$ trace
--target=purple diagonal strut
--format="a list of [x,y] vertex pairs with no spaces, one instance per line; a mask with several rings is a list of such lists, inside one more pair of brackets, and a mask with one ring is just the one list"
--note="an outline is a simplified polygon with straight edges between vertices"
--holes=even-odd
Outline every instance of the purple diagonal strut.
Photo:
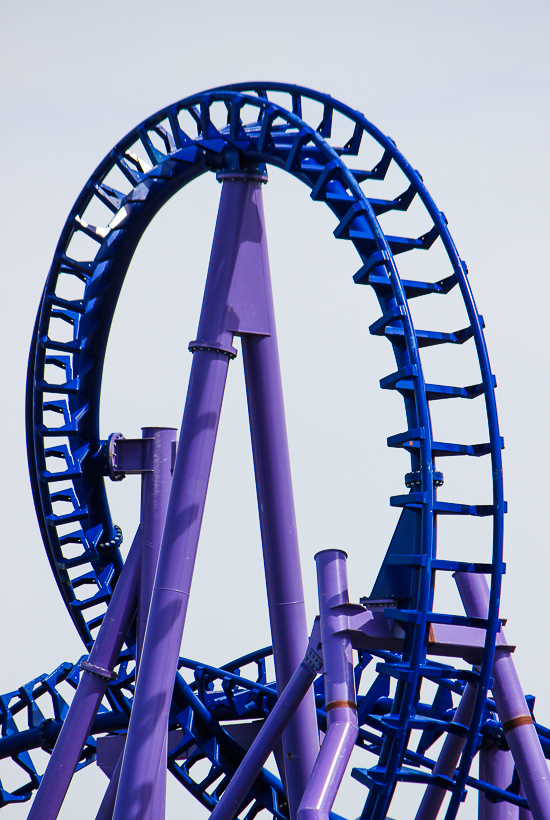
[[[466,741],[464,737],[448,733],[444,742],[433,771],[434,774],[452,777]],[[436,820],[448,790],[433,784],[428,785],[414,820]],[[471,683],[467,683],[452,722],[469,726],[474,705],[476,692],[476,686]]]
[[[259,220],[260,185],[256,177],[234,175],[224,182],[197,338],[190,346],[194,356],[158,567],[156,576],[114,814],[115,820],[135,820],[145,816],[151,803],[160,762],[179,653],[229,360],[236,353],[231,345],[234,332],[264,336],[274,327],[266,310],[266,264],[254,271],[257,248],[264,249],[263,222]],[[267,547],[266,574],[271,606],[284,611],[276,614],[273,643],[280,648],[278,664],[292,673],[306,650],[307,632],[301,583],[273,579],[273,572],[301,575],[294,526],[288,539],[272,540]],[[305,770],[318,740],[314,708],[311,700],[307,731],[300,732],[293,750],[299,766],[290,765],[287,778],[290,793],[299,794]],[[270,469],[289,476],[289,468],[278,468],[289,456],[282,446],[280,426],[274,430],[275,451],[263,470],[266,475]],[[287,530],[287,522],[293,520],[292,500],[286,492],[271,505],[272,515],[281,517],[283,535]],[[280,425],[282,409],[275,387],[266,399],[275,401]],[[268,379],[274,381],[273,368],[279,362],[268,355],[266,361],[271,368]],[[258,415],[270,416],[259,400]],[[301,716],[298,725],[305,726]],[[292,549],[285,549],[288,540]]]
[[99,808],[95,820],[112,820],[122,764],[123,752],[121,753],[110,778],[110,780]]
[[[492,744],[487,748],[482,747],[479,753],[479,779],[506,790],[512,781],[514,770],[514,761],[510,752],[502,750]],[[519,810],[517,806],[503,801],[497,803],[490,801],[484,793],[480,790],[478,800],[478,820],[519,820]]]
[[87,668],[83,667],[81,678],[29,815],[29,820],[53,820],[57,817],[85,743],[109,682],[109,675],[118,658],[136,610],[139,586],[141,533],[138,529],[100,630],[88,660]]
[[[302,660],[308,641],[308,635],[293,496],[292,483],[267,247],[261,189],[257,183],[249,191],[247,244],[241,249],[247,263],[239,272],[232,301],[233,307],[231,327],[241,335],[264,561],[276,676],[279,693],[285,688]],[[309,690],[283,735],[286,780],[291,818],[295,817],[319,749],[318,732],[313,691]]]
[[291,718],[299,706],[322,666],[318,648],[320,637],[319,626],[316,620],[306,655],[285,688],[245,756],[214,809],[211,816],[212,820],[233,820],[237,814],[240,806],[270,754],[274,750]]
[[[529,809],[521,808],[519,810],[519,815],[518,820],[533,820],[533,816]],[[520,788],[520,796],[525,798],[525,792],[522,785]]]
[[[534,820],[550,820],[550,777],[547,764],[521,686],[510,651],[503,646],[497,645],[492,673],[494,680],[493,695],[508,743]],[[485,577],[473,573],[455,573],[454,575],[466,613],[471,617],[487,618],[489,591]]]
[[239,212],[224,208],[223,192],[199,325],[165,525],[138,676],[114,813],[115,820],[137,820],[149,811],[162,758],[170,705],[189,596],[230,355],[232,335],[226,331],[227,300],[234,267],[226,246],[226,220],[238,231]]

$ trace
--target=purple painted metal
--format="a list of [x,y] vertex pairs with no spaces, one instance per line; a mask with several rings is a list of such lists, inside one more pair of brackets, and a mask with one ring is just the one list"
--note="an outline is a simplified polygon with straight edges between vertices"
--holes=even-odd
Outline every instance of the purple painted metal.
[[[148,443],[147,464],[148,470],[142,474],[141,498],[142,550],[140,589],[138,609],[138,642],[137,647],[139,676],[139,665],[161,544],[172,479],[172,458],[176,437],[176,428],[142,427],[142,435],[144,439],[151,439]],[[165,814],[165,804],[167,769],[167,729],[160,763],[153,804],[148,814],[143,816],[149,820],[162,820]]]
[[[166,737],[159,764],[159,770],[155,788],[155,795],[149,807],[147,816],[148,820],[162,820],[165,814],[167,767],[167,737]],[[95,820],[110,820],[113,816],[123,759],[125,746],[127,735],[123,735],[124,743],[104,796],[97,813]]]
[[[481,748],[479,755],[479,779],[503,789],[507,788],[512,780],[514,768],[514,762],[511,752],[499,749],[493,745],[486,748]],[[519,814],[518,807],[506,802],[491,802],[483,792],[479,792],[478,815],[478,820],[518,820]]]
[[[248,186],[242,206],[245,210],[247,227],[246,241],[241,248],[239,271],[232,301],[233,311],[230,327],[241,336],[265,571],[277,686],[281,692],[287,685],[303,657],[308,643],[308,634],[294,506],[284,407],[261,189],[259,184],[244,183]],[[295,816],[319,750],[319,738],[313,692],[309,691],[283,734],[286,781],[291,818]]]
[[[520,808],[519,811],[519,815],[518,820],[533,820],[533,815],[528,809]],[[522,786],[520,788],[520,796],[525,797],[525,792]]]
[[192,577],[197,546],[229,358],[221,352],[204,350],[195,352],[181,434],[165,528],[144,643],[114,814],[115,818],[142,818],[150,809],[164,746],[168,715]]
[[96,816],[95,820],[112,820],[121,770],[123,755],[122,751],[113,772]]
[[56,820],[84,745],[108,685],[111,673],[118,658],[136,610],[139,587],[141,544],[141,534],[139,528],[126,561],[87,663],[88,669],[83,666],[80,681],[29,814],[29,820]]
[[142,474],[141,497],[142,545],[140,587],[137,630],[138,648],[138,666],[142,647],[162,538],[172,479],[172,454],[176,439],[176,428],[146,427],[141,429],[143,438],[149,439],[146,463],[148,469]]
[[344,605],[348,604],[346,553],[340,550],[325,550],[316,555],[320,611],[321,638],[322,642],[327,723],[327,731],[298,811],[298,820],[327,820],[357,738],[358,730],[352,645],[349,636],[345,633],[347,622]]
[[211,820],[233,820],[247,794],[270,754],[274,750],[290,720],[295,713],[322,666],[319,650],[320,635],[318,621],[316,621],[306,654],[291,679],[278,699],[276,704],[259,732],[212,813]]
[[[144,448],[141,493],[141,532],[142,536],[140,582],[137,623],[137,670],[139,673],[139,663],[162,537],[171,483],[173,447],[176,441],[176,429],[170,428],[144,427],[142,431],[142,439]],[[110,820],[113,813],[121,769],[123,752],[120,756],[95,819],[98,820]],[[166,767],[161,764],[150,819],[155,820],[164,816],[166,781]]]
[[[384,616],[382,607],[366,603],[366,607],[354,604],[348,608],[348,632],[354,649],[367,651],[378,650],[403,653],[405,633],[402,625],[397,621],[391,621]],[[460,625],[432,623],[430,630],[430,638],[427,650],[429,655],[448,657],[460,657],[475,666],[481,662],[486,635],[485,629]],[[512,646],[504,645],[500,632],[496,642],[511,651],[516,648]]]
[[[95,820],[111,820],[113,814],[123,758],[124,747],[126,740],[126,735],[111,735],[98,739],[98,747],[97,762],[101,769],[110,777],[110,781],[97,814]],[[170,732],[168,738],[168,748],[172,749],[176,747],[182,739],[183,733],[181,729]],[[120,750],[118,755],[113,760],[112,751]],[[109,766],[113,761],[115,765]],[[106,753],[106,742],[108,744]],[[109,746],[114,747],[109,750]],[[159,782],[160,778],[157,782],[157,788]]]
[[114,813],[115,820],[136,820],[146,815],[152,804],[159,767],[163,756],[169,711],[187,608],[229,361],[236,353],[232,347],[232,334],[227,329],[229,293],[235,267],[242,216],[223,188],[196,342],[189,345],[194,354],[164,531],[142,653]]
[[[493,696],[504,731],[533,816],[537,820],[550,820],[550,777],[547,764],[521,687],[510,651],[497,643],[492,674],[494,679]],[[471,617],[487,618],[489,591],[485,577],[473,573],[455,573],[455,578],[466,613]]]
[[[115,820],[130,820],[147,816],[159,767],[201,525],[229,359],[237,354],[232,346],[233,334],[242,335],[256,472],[278,686],[284,686],[298,666],[308,641],[298,552],[274,324],[259,175],[225,175],[197,338],[190,346],[194,356],[167,515],[114,814]],[[313,700],[310,696],[306,709],[300,709],[285,734],[285,757],[290,760],[286,773],[291,807],[298,802],[313,762],[318,737]],[[272,340],[266,347],[256,343]]]
[[[448,733],[432,773],[451,777],[454,773],[465,743],[465,738]],[[428,785],[414,820],[436,820],[440,809],[448,790],[435,785]],[[471,683],[467,683],[453,719],[454,723],[469,726],[474,704],[476,692],[476,686]]]

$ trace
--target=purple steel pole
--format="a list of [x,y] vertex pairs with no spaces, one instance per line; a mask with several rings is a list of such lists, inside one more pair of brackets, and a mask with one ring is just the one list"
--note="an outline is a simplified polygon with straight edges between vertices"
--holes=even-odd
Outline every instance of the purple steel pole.
[[146,461],[150,469],[142,473],[141,502],[142,541],[141,570],[137,631],[138,653],[138,667],[145,633],[155,574],[157,567],[172,478],[172,453],[176,438],[176,428],[146,427],[141,429],[143,438],[153,440],[147,443],[149,450]]
[[298,811],[298,820],[327,820],[357,738],[358,730],[352,645],[349,637],[344,634],[336,634],[347,628],[346,618],[336,610],[340,604],[348,603],[346,553],[339,549],[321,551],[316,556],[320,611],[320,619],[325,689],[325,706],[327,717],[327,731]]
[[[448,733],[432,773],[452,777],[454,773],[465,743],[465,738]],[[439,786],[431,784],[426,789],[421,803],[418,809],[415,820],[436,820],[447,791]],[[469,726],[474,704],[477,687],[471,683],[467,683],[453,719],[454,723]]]
[[[95,820],[112,820],[120,777],[124,751],[122,751],[117,762],[97,813]],[[166,769],[165,758],[167,758],[167,743],[166,745],[166,756],[163,751],[159,768],[159,774],[155,788],[155,797],[152,803],[152,811],[157,812],[156,816],[161,816],[165,809],[166,777]],[[157,803],[157,793],[160,789],[159,796]]]
[[233,331],[228,328],[234,313],[231,301],[233,280],[243,260],[239,250],[247,245],[247,204],[250,188],[259,187],[258,180],[249,179],[226,182],[223,187],[197,338],[190,346],[194,354],[166,520],[133,705],[114,814],[115,820],[136,820],[143,817],[151,803],[161,759],[197,549],[229,361],[237,354],[232,345]]
[[[519,811],[519,815],[518,820],[533,820],[533,815],[528,809],[520,808]],[[520,796],[525,797],[525,792],[522,786],[520,788]]]
[[322,661],[316,650],[319,642],[319,630],[315,626],[310,644],[305,656],[279,698],[227,787],[211,815],[212,820],[233,820],[247,794],[270,754],[274,750],[291,718],[295,713],[322,666]]
[[[250,190],[246,260],[249,270],[255,272],[254,280],[240,277],[233,299],[235,318],[231,327],[241,336],[264,561],[276,677],[279,692],[285,688],[302,659],[308,642],[308,635],[293,496],[292,483],[267,246],[261,188],[258,183]],[[319,739],[313,691],[309,691],[283,734],[286,781],[291,817],[295,816],[319,750]]]
[[[137,622],[137,661],[136,676],[139,672],[139,663],[160,548],[170,490],[172,473],[172,452],[176,439],[176,428],[144,427],[142,431],[146,453],[144,460],[146,468],[142,473],[141,494],[141,531],[142,537],[140,583]],[[121,753],[97,814],[95,820],[110,820],[113,813],[121,768],[123,753]],[[163,817],[165,809],[166,769],[161,760],[153,805],[149,817],[153,820]]]
[[57,817],[90,730],[110,680],[115,676],[112,670],[118,658],[136,610],[139,586],[141,545],[141,533],[138,529],[88,660],[81,663],[82,673],[80,681],[29,814],[29,820],[53,820]]
[[95,820],[112,820],[121,770],[123,755],[123,751],[120,755],[112,775],[97,813]]
[[[492,745],[487,748],[482,748],[479,753],[479,779],[503,789],[509,786],[512,780],[514,767],[514,761],[511,752],[499,749]],[[490,801],[484,793],[479,791],[478,820],[518,820],[519,814],[518,806],[503,802],[494,803]]]
[[[137,675],[139,675],[139,665],[161,544],[172,479],[172,467],[173,447],[176,441],[176,428],[142,427],[142,438],[153,439],[148,444],[149,449],[147,462],[150,469],[142,474],[141,501],[142,541],[142,554],[140,588],[138,611]],[[142,820],[162,820],[165,814],[165,804],[167,769],[167,726],[155,791],[155,795],[150,812],[143,816]]]
[[[550,820],[550,778],[547,764],[521,687],[510,651],[497,644],[492,674],[494,679],[493,696],[504,731],[531,811],[535,820]],[[489,590],[484,576],[473,573],[455,573],[454,577],[467,615],[471,617],[487,618]]]

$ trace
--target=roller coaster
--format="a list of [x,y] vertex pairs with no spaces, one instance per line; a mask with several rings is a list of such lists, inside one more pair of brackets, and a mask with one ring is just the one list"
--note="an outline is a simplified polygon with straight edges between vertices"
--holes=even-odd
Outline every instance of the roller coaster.
[[[86,182],[63,227],[43,292],[32,339],[27,382],[27,448],[33,496],[44,545],[64,603],[86,650],[76,664],[64,663],[0,698],[0,758],[19,772],[19,786],[0,789],[0,807],[33,799],[29,819],[56,819],[74,773],[96,761],[110,778],[97,819],[164,818],[168,771],[216,820],[273,816],[277,820],[342,820],[332,807],[345,776],[364,786],[364,798],[348,819],[383,820],[391,815],[395,791],[412,783],[410,817],[455,819],[465,799],[478,800],[480,818],[550,819],[550,730],[535,721],[532,698],[524,696],[499,614],[503,564],[503,440],[499,431],[493,374],[467,268],[423,180],[389,139],[360,113],[325,94],[282,83],[241,83],[194,94],[150,116],[114,147]],[[370,595],[349,601],[346,553],[337,547],[316,554],[320,612],[313,625],[306,622],[262,197],[270,166],[287,172],[309,188],[311,199],[327,206],[335,217],[334,238],[351,243],[359,256],[352,282],[373,289],[380,308],[367,330],[390,341],[395,359],[395,372],[380,374],[380,387],[402,396],[406,421],[386,443],[411,457],[403,489],[389,499],[400,517]],[[154,216],[182,188],[208,172],[221,182],[221,197],[197,334],[189,346],[193,359],[181,430],[147,427],[139,440],[100,430],[99,413],[104,360],[115,308],[135,249]],[[272,643],[220,667],[179,656],[222,402],[235,337],[239,337],[245,376]],[[449,400],[485,403],[488,441],[478,444],[441,441],[432,427],[431,403]],[[476,352],[480,381],[466,387],[425,382],[424,350],[438,344]],[[125,562],[121,554],[122,532],[111,518],[105,483],[121,481],[128,474],[141,475],[141,519]],[[481,458],[492,490],[491,503],[443,499],[441,458],[451,473],[457,458]],[[484,527],[468,561],[451,559],[436,539],[440,515],[490,519],[491,543],[483,544]],[[438,305],[451,294],[461,299],[469,324],[455,331],[418,329],[413,322],[410,300],[426,300],[438,328]],[[400,260],[436,249],[444,263],[436,281],[402,278]],[[447,572],[453,575],[463,606],[462,612],[434,611],[435,580]],[[423,235],[388,235],[385,216],[400,211],[405,227],[414,202],[426,221]],[[86,216],[100,203],[110,213],[107,225],[92,225]],[[406,183],[396,196],[387,180],[396,168]],[[84,234],[96,250],[86,259],[75,248]],[[44,772],[32,758],[38,748],[50,756]],[[354,749],[365,755],[362,766],[349,765]],[[273,753],[279,776],[265,763]],[[272,655],[276,679],[268,678]],[[377,160],[362,168],[365,154]]]

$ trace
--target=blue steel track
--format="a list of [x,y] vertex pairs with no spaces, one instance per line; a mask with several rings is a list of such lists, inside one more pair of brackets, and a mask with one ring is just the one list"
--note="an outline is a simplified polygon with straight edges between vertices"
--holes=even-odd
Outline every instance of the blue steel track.
[[[474,787],[525,806],[524,799],[474,780],[469,773],[492,704],[487,699],[499,622],[504,512],[501,439],[496,409],[495,386],[479,314],[470,287],[467,268],[457,252],[443,213],[436,206],[419,175],[390,140],[361,114],[324,94],[275,82],[226,86],[188,97],[148,118],[117,144],[90,177],[76,201],[61,234],[41,300],[29,357],[27,400],[28,459],[34,499],[46,551],[67,609],[89,652],[122,567],[120,530],[112,522],[106,493],[107,445],[99,431],[99,410],[104,356],[115,308],[134,251],[152,218],[176,192],[203,174],[221,169],[266,165],[281,168],[308,185],[313,200],[325,203],[336,217],[335,237],[352,243],[360,258],[354,282],[374,288],[381,309],[368,330],[389,340],[396,358],[396,372],[381,377],[381,387],[399,392],[405,404],[406,430],[389,438],[388,445],[410,453],[409,492],[389,499],[418,523],[413,559],[401,556],[410,578],[410,595],[386,614],[402,622],[406,635],[403,655],[380,654],[373,684],[358,704],[362,722],[358,744],[379,756],[375,776],[355,775],[370,788],[362,817],[385,818],[397,781],[429,782],[434,762],[425,756],[429,741],[412,750],[411,731],[422,717],[424,727],[432,719],[431,742],[445,730],[452,714],[451,690],[460,694],[467,679],[478,683],[474,711],[459,769],[445,786],[452,794],[446,818],[455,817],[466,787]],[[246,716],[263,717],[270,709],[262,652],[250,661],[258,664],[258,680],[224,678],[224,673],[197,663],[193,688],[181,676],[174,696],[173,725],[185,728],[182,744],[198,749],[181,765],[174,752],[169,766],[181,782],[210,810],[241,754],[219,721]],[[51,747],[67,707],[56,688],[60,680],[78,681],[78,667],[65,664],[3,698],[0,757],[12,757],[30,778],[19,790],[0,792],[3,803],[28,799],[40,781],[28,750]],[[466,617],[432,610],[436,574],[455,570],[487,573],[491,583],[483,660],[478,672],[426,660],[431,623],[470,623]],[[482,564],[475,554],[468,563],[437,559],[436,519],[443,514],[492,518],[491,562]],[[483,444],[460,444],[433,439],[430,402],[452,398],[485,401],[488,441]],[[438,488],[443,481],[434,459],[452,456],[485,458],[492,489],[491,504],[439,501]],[[470,387],[425,383],[421,349],[448,344],[474,346],[479,366],[479,383]],[[409,300],[459,290],[470,324],[459,331],[417,329],[412,322]],[[110,710],[101,711],[94,732],[123,731],[131,705],[133,636],[129,636],[117,679],[109,688]],[[439,245],[444,247],[447,268],[435,282],[401,278],[396,257],[405,253],[426,253]],[[278,781],[265,771],[247,806],[250,818],[264,806],[276,817],[285,817],[284,795]],[[411,203],[421,203],[427,227],[420,237],[386,235],[379,217],[401,211],[406,219]],[[85,211],[98,200],[113,213],[107,226],[88,225]],[[70,245],[81,233],[97,242],[93,258],[75,258]],[[407,182],[402,194],[384,197],[388,172],[396,165]],[[193,754],[211,760],[211,772],[204,782],[192,780]],[[366,144],[379,154],[368,171],[354,166]],[[421,702],[422,679],[437,682],[439,694],[429,703]],[[52,699],[55,719],[45,722],[36,702],[46,696]],[[128,180],[125,193],[114,189],[108,177],[115,168]],[[26,707],[30,714],[28,730],[18,730],[12,716]],[[338,146],[332,136],[335,117],[348,133]],[[80,298],[65,296],[65,283],[80,283]],[[94,740],[90,737],[81,766],[95,759]],[[358,677],[377,658],[360,655]],[[316,687],[320,726],[324,721],[322,687]],[[301,116],[305,106],[319,115],[311,124]],[[391,732],[379,715],[394,715]],[[210,689],[216,681],[223,681],[222,690]],[[390,678],[397,683],[390,699]],[[436,701],[447,705],[438,711]]]

